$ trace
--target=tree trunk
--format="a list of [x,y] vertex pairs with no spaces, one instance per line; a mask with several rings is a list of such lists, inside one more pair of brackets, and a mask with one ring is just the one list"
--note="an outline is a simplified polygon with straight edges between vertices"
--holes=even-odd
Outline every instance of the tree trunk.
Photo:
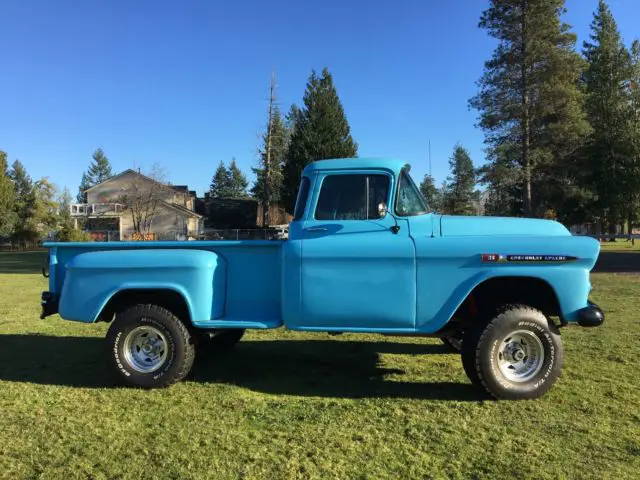
[[271,175],[271,157],[273,108],[275,100],[275,77],[272,73],[271,81],[268,118],[267,141],[265,175],[265,207],[263,211],[263,227],[268,228],[270,221],[270,216],[269,214],[271,193],[270,189]]
[[530,120],[529,122],[528,101],[528,95],[525,93],[523,100],[523,125],[524,133],[522,153],[525,172],[525,187],[524,210],[525,216],[530,217],[532,216],[532,187],[531,183],[532,173],[532,168],[529,153],[530,145],[529,130]]
[[524,204],[524,214],[527,218],[532,216],[532,188],[531,184],[532,172],[532,167],[529,153],[530,147],[530,121],[528,85],[528,81],[526,55],[526,8],[527,4],[525,0],[522,5],[522,9],[521,26],[522,30],[521,45],[521,72],[522,116],[522,160],[524,168],[525,185]]

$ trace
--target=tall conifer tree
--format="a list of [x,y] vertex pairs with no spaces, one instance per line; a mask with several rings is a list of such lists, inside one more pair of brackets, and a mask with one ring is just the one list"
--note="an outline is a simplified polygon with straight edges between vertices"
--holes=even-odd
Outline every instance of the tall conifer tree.
[[[499,42],[492,56],[485,64],[485,71],[479,82],[480,91],[469,103],[480,112],[479,125],[485,132],[485,143],[489,146],[489,162],[498,168],[490,168],[492,175],[483,177],[501,203],[511,196],[509,209],[528,216],[540,215],[554,205],[546,205],[546,199],[555,197],[544,190],[552,189],[556,195],[564,191],[564,185],[571,181],[573,155],[590,130],[583,109],[583,96],[578,87],[583,61],[574,49],[576,37],[559,17],[564,13],[564,0],[490,0],[489,7],[483,12],[479,25]],[[509,186],[507,190],[494,192],[503,186]],[[508,173],[512,178],[496,177]]]
[[105,181],[113,176],[112,169],[109,160],[106,156],[101,148],[97,148],[92,155],[92,160],[87,171],[83,173],[77,197],[77,201],[80,203],[86,203],[87,201],[86,191],[87,189]]
[[628,147],[629,109],[628,84],[631,74],[631,65],[630,56],[622,41],[616,22],[607,4],[600,0],[591,24],[590,40],[584,42],[583,52],[588,64],[584,74],[584,82],[587,94],[587,114],[593,130],[585,148],[586,167],[590,175],[591,186],[596,196],[594,207],[595,216],[601,220],[605,228],[611,233],[615,233],[616,227],[628,214],[628,207],[635,187],[631,167]]
[[314,71],[310,74],[303,99],[304,107],[294,112],[294,124],[283,170],[283,182],[282,197],[285,207],[289,213],[293,212],[301,175],[303,168],[314,160],[353,157],[357,156],[357,145],[352,137],[346,116],[331,75],[328,69],[324,68],[320,76]]

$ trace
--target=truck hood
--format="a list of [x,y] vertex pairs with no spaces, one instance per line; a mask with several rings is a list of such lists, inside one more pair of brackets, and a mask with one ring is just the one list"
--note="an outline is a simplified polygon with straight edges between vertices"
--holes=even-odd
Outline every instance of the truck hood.
[[[571,234],[567,228],[558,222],[550,220],[526,218],[472,216],[451,216],[441,215],[439,223],[441,236],[447,237],[458,236],[489,236],[496,235],[503,236],[507,235],[530,236],[566,236]],[[437,233],[437,218],[436,220],[435,230]]]

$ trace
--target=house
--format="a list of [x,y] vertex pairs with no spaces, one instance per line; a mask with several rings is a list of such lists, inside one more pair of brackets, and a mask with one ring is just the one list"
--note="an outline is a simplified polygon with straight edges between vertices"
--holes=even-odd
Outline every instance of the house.
[[86,190],[87,204],[73,204],[69,207],[77,228],[81,224],[83,229],[89,232],[93,240],[139,240],[144,235],[145,239],[158,240],[184,240],[197,238],[203,230],[203,216],[196,212],[196,193],[184,185],[173,185],[161,183],[134,170],[129,169],[105,181]]

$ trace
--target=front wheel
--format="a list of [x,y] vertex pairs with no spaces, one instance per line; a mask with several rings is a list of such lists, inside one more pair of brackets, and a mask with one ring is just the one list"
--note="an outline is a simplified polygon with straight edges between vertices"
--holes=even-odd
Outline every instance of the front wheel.
[[166,387],[183,379],[189,372],[194,362],[195,350],[191,336],[185,325],[173,314],[167,310],[155,305],[136,305],[117,315],[110,326],[106,336],[109,365],[117,378],[126,385],[147,388],[155,388]]
[[493,398],[510,400],[531,399],[541,397],[550,389],[559,376],[563,364],[564,352],[560,335],[556,326],[541,311],[525,306],[516,305],[508,307],[483,325],[479,325],[465,339],[462,346],[462,362],[468,375],[472,382],[483,387]]

